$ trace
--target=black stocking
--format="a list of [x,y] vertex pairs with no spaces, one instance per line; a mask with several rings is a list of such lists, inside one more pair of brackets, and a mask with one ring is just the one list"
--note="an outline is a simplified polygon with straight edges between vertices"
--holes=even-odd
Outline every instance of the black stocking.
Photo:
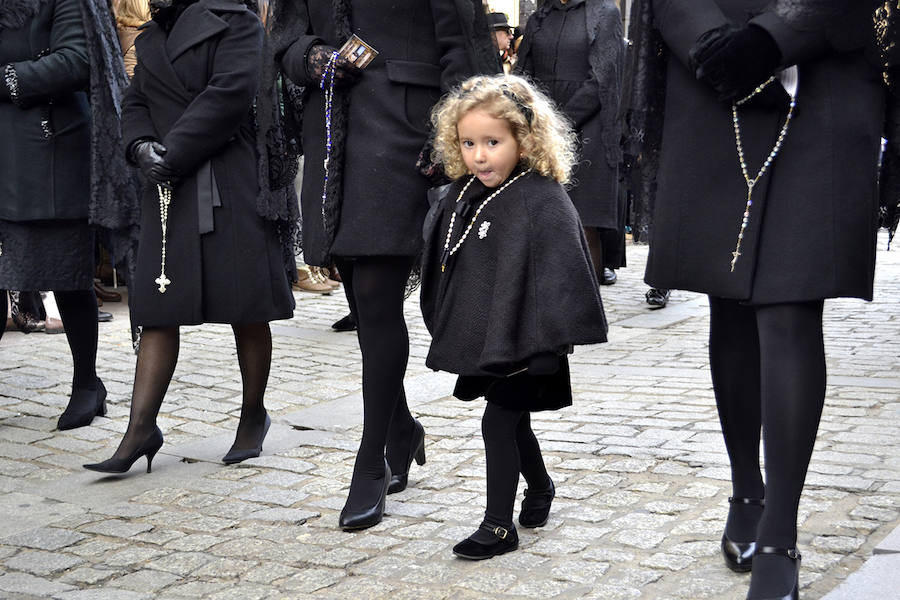
[[8,299],[8,292],[5,290],[0,290],[0,315],[3,315],[0,318],[0,338],[1,340],[5,331],[6,323],[6,313],[9,308]]
[[151,436],[156,425],[156,419],[176,366],[179,352],[179,327],[151,328],[146,326],[143,330],[137,360],[129,422],[126,432],[113,458],[127,458]]
[[358,338],[362,356],[362,384],[364,404],[364,419],[363,434],[355,464],[347,508],[354,510],[370,506],[373,498],[377,498],[383,483],[386,440],[393,421],[396,430],[412,429],[413,423],[403,396],[403,379],[408,359],[409,343],[403,308],[405,288],[413,259],[405,257],[366,257],[353,260],[339,260],[338,265],[349,301],[358,321]]
[[97,380],[95,368],[98,336],[98,318],[97,301],[93,289],[73,291],[54,291],[56,301],[65,330],[65,334],[72,354],[74,369],[72,384],[73,390],[97,390]]
[[272,342],[269,324],[265,322],[249,324],[236,324],[232,326],[234,332],[241,375],[243,392],[241,414],[233,448],[248,449],[258,446],[264,425],[266,414],[264,403],[264,397],[271,364]]
[[[505,527],[511,527],[516,493],[520,470],[525,477],[528,486],[534,489],[547,489],[550,484],[538,443],[530,426],[530,414],[526,411],[508,409],[487,401],[482,421],[482,434],[485,446],[486,459],[487,503],[484,520]],[[491,543],[491,533],[480,530],[471,539],[485,543]]]
[[583,228],[589,251],[594,268],[598,281],[602,279],[604,266],[603,261],[603,248],[600,230],[595,227],[589,227],[585,226]]
[[[797,532],[796,527],[799,502],[816,437],[825,397],[826,373],[822,324],[823,301],[812,302],[761,306],[756,309],[759,334],[761,365],[762,414],[766,481],[766,504],[758,530],[757,544],[786,548],[796,545]],[[780,555],[757,555],[754,559],[749,598],[766,598],[786,594],[793,583],[794,566],[792,561]]]
[[[736,301],[710,297],[710,320],[709,353],[712,378],[720,422],[731,465],[732,495],[739,498],[764,498],[765,491],[760,470],[759,453],[761,418],[759,345],[755,310]],[[724,530],[730,539],[739,542],[755,541],[762,507],[756,505],[732,504]]]

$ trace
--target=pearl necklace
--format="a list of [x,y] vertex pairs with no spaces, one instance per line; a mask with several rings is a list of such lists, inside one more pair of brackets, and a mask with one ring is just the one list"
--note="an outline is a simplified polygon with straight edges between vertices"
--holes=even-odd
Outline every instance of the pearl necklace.
[[[527,169],[511,179],[481,202],[461,236],[455,245],[451,249],[450,244],[456,218],[456,211],[452,212],[444,246],[444,250],[442,260],[441,271],[444,272],[450,256],[454,255],[458,251],[468,235],[481,212],[489,202],[497,196],[518,179],[530,173],[532,169]],[[463,187],[458,196],[454,205],[458,205],[466,191],[476,178],[474,174]]]
[[737,152],[743,177],[747,187],[747,200],[743,217],[731,263],[731,272],[734,272],[736,264],[741,254],[741,245],[747,228],[749,224],[750,212],[753,203],[752,198],[752,193],[759,181],[770,167],[781,148],[786,137],[796,104],[796,96],[791,94],[790,108],[775,144],[754,178],[750,178],[743,148],[741,130],[738,115],[738,106],[742,105],[760,93],[777,79],[773,76],[761,84],[746,97],[732,104],[733,123],[735,135]]
[[165,274],[166,258],[168,209],[172,198],[172,193],[171,188],[157,183],[160,213],[161,233],[161,271],[160,275],[155,281],[159,286],[159,293],[165,293],[167,287],[172,283]]

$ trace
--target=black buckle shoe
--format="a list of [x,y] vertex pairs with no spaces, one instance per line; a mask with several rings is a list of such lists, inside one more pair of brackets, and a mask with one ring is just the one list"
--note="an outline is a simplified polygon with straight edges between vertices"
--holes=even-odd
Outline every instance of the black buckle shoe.
[[521,526],[528,528],[535,528],[543,526],[548,522],[550,509],[552,502],[555,497],[555,487],[551,479],[549,488],[542,490],[536,490],[526,489],[519,516],[519,522]]
[[755,555],[769,554],[785,556],[794,562],[795,574],[793,586],[787,594],[782,596],[762,599],[763,600],[799,600],[799,573],[802,557],[797,548],[782,548],[770,546],[761,546],[756,549]]
[[[723,533],[721,544],[721,548],[725,562],[729,569],[735,572],[743,573],[751,571],[752,567],[752,558],[756,548],[756,541],[742,542],[737,542],[732,540],[728,537],[727,533]],[[764,499],[752,498],[744,498],[728,497],[729,504],[740,504],[762,506],[766,505]]]
[[455,545],[452,550],[454,555],[469,560],[484,560],[516,550],[518,546],[518,536],[515,527],[511,524],[507,527],[485,522],[481,523],[479,530],[473,536],[485,530],[494,536],[495,541],[484,543],[473,540],[472,536]]

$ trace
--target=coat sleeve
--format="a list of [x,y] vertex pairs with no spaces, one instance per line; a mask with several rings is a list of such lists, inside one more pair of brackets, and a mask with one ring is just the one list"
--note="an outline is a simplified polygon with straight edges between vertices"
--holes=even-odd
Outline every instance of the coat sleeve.
[[197,95],[163,139],[163,143],[167,150],[166,161],[179,173],[190,173],[214,154],[235,134],[251,108],[258,88],[262,59],[263,30],[259,19],[249,11],[220,15],[229,25],[222,35],[215,52],[210,78],[204,90]]
[[272,37],[275,42],[275,50],[276,56],[281,56],[281,65],[287,77],[296,84],[302,86],[318,85],[318,81],[309,76],[306,66],[306,60],[309,50],[315,45],[325,43],[322,39],[312,34],[307,0],[287,0],[285,8],[281,9],[277,8],[279,12],[273,27]]
[[87,88],[90,76],[90,70],[86,38],[83,28],[81,12],[78,0],[57,0],[52,19],[48,54],[34,60],[12,63],[17,81],[17,94],[15,100],[18,105],[27,107],[44,102],[58,95]]
[[126,150],[126,159],[131,161],[127,151],[135,141],[142,139],[161,140],[153,124],[145,95],[143,91],[144,71],[141,65],[137,64],[132,80],[125,93],[122,106],[122,123],[123,145]]
[[730,23],[728,19],[714,0],[653,0],[654,15],[656,24],[672,54],[685,65],[689,66],[689,51],[698,38],[705,32]]
[[431,8],[434,21],[435,37],[440,57],[441,77],[441,90],[445,92],[478,72],[472,46],[472,42],[467,35],[463,26],[463,20],[468,16],[462,15],[456,2],[444,0],[430,0]]

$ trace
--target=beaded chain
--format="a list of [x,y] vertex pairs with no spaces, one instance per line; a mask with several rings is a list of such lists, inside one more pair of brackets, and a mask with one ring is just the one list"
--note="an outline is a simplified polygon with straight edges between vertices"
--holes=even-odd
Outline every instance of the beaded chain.
[[334,51],[331,55],[323,71],[322,77],[319,84],[320,89],[325,90],[325,119],[326,143],[324,165],[324,180],[322,198],[322,213],[323,223],[325,220],[325,206],[327,199],[327,193],[329,177],[329,163],[332,152],[332,115],[334,92],[334,83],[336,68],[336,62],[339,56],[339,51]]
[[161,271],[160,275],[155,281],[159,286],[159,293],[165,293],[167,287],[172,283],[165,274],[167,239],[167,231],[168,211],[172,196],[172,192],[170,188],[161,184],[157,184],[160,212],[161,234]]
[[[489,202],[517,180],[531,172],[532,169],[527,169],[510,180],[486,198],[477,208],[468,225],[455,245],[451,249],[450,244],[456,218],[455,210],[451,215],[447,235],[445,239],[441,270],[444,273],[449,257],[457,252],[465,240],[481,212]],[[476,177],[473,175],[461,190],[454,205],[457,205],[461,200],[464,194]]]
[[734,272],[736,264],[741,254],[741,246],[745,232],[749,225],[750,211],[753,203],[752,196],[754,188],[770,167],[781,148],[786,137],[796,104],[795,96],[791,95],[790,107],[784,123],[781,129],[776,142],[754,178],[750,178],[743,148],[741,130],[738,115],[738,106],[742,105],[760,93],[769,85],[775,81],[775,77],[770,77],[744,98],[732,104],[733,122],[738,156],[742,173],[747,186],[747,200],[743,217],[734,252],[732,251],[731,272]]

